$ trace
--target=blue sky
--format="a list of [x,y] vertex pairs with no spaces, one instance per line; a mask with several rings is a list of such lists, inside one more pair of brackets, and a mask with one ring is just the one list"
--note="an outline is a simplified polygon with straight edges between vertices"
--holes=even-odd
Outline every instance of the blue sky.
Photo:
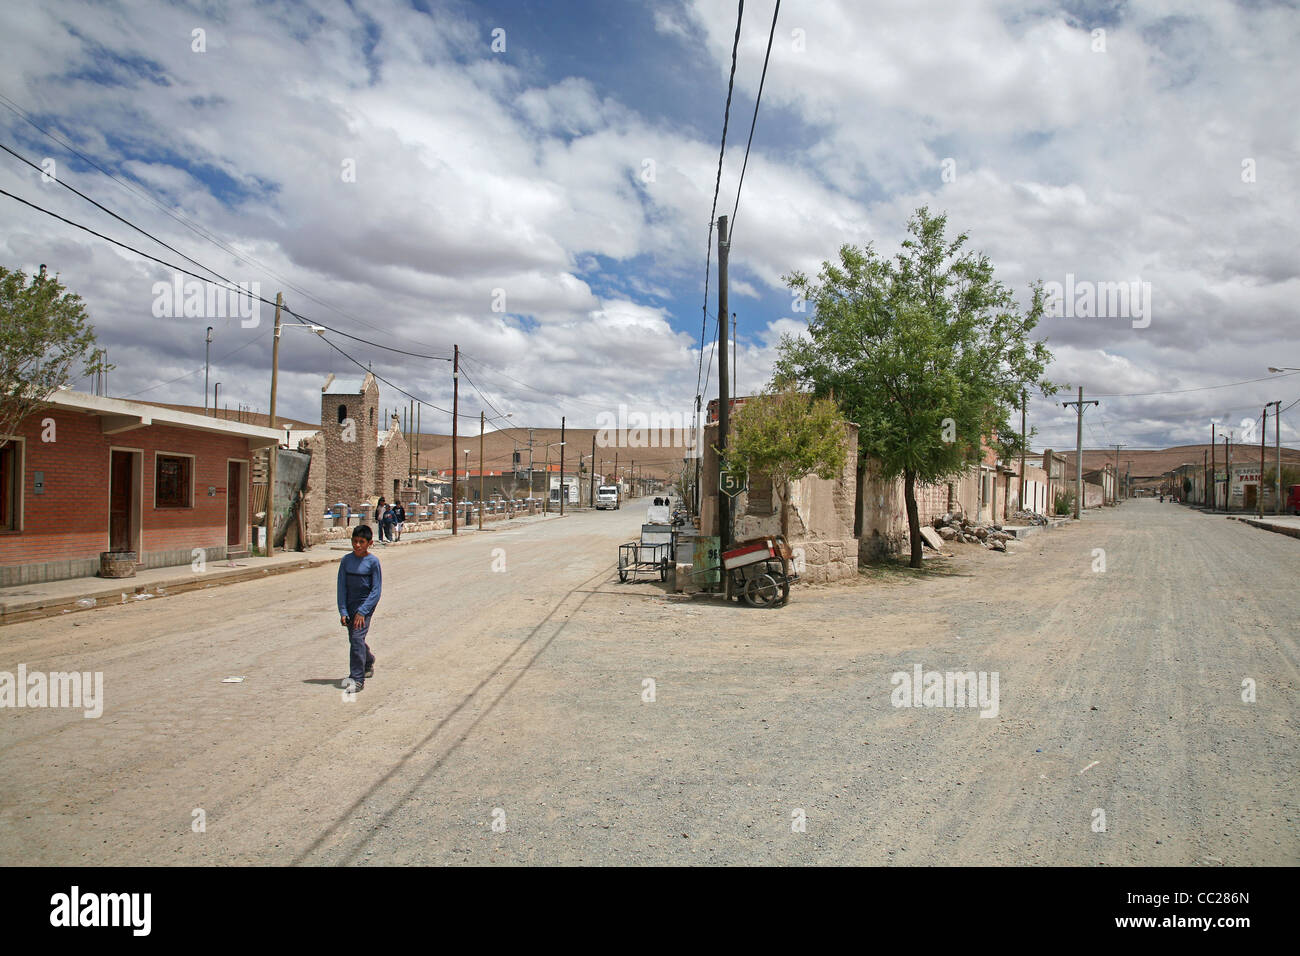
[[[1,11],[0,94],[125,182],[127,190],[2,108],[2,140],[193,258],[348,333],[412,351],[445,354],[454,342],[480,364],[480,386],[515,422],[588,424],[619,405],[689,411],[695,394],[706,244],[736,6],[726,0],[542,3],[277,2],[218,6],[54,1]],[[896,249],[909,214],[922,204],[945,212],[1020,295],[1035,281],[1150,282],[1152,322],[1139,328],[1122,317],[1061,316],[1042,325],[1056,357],[1051,377],[1107,397],[1085,435],[1089,444],[1167,445],[1202,440],[1212,419],[1233,424],[1265,401],[1300,399],[1300,378],[1193,392],[1184,389],[1264,377],[1269,364],[1300,365],[1293,303],[1300,288],[1293,248],[1298,196],[1294,53],[1300,17],[1285,3],[1047,3],[1025,0],[783,4],[733,243],[731,308],[739,315],[741,392],[765,382],[780,336],[803,328],[780,276],[816,267],[846,242]],[[8,266],[47,263],[85,298],[115,364],[115,393],[201,404],[203,326],[214,324],[214,375],[231,401],[266,407],[269,312],[259,324],[154,315],[155,284],[172,273],[8,201],[0,207],[0,249]],[[774,5],[747,2],[718,211],[730,215]],[[0,166],[2,187],[171,261],[175,257],[8,157]],[[324,374],[348,370],[327,345],[301,338],[282,350],[281,409],[312,419]],[[446,406],[451,386],[444,368],[339,338],[336,343],[428,402]],[[1030,403],[1042,445],[1073,442],[1070,413],[1046,401]],[[1298,440],[1294,411],[1283,420],[1284,440]]]

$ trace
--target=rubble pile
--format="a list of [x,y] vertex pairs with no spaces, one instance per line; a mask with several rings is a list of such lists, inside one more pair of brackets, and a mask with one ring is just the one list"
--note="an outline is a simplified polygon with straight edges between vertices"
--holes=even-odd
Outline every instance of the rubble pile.
[[946,542],[957,541],[982,545],[991,550],[1006,552],[1006,541],[1011,540],[1015,537],[1005,532],[1001,524],[980,525],[961,514],[947,513],[934,519],[933,524],[940,537]]
[[1023,525],[1033,525],[1046,526],[1048,523],[1046,516],[1031,511],[1018,510],[1011,515],[1009,520],[1014,524]]

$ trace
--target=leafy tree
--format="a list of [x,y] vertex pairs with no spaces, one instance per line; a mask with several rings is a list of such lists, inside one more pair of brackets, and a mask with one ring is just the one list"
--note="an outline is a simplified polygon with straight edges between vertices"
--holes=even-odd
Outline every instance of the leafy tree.
[[771,479],[773,491],[781,497],[780,515],[782,535],[788,534],[788,484],[812,473],[823,479],[832,479],[841,472],[845,463],[845,430],[841,415],[834,401],[828,398],[817,399],[799,391],[793,381],[771,383],[763,393],[737,407],[730,418],[733,432],[728,445],[728,463],[752,474],[764,474]]
[[[96,338],[83,302],[77,294],[67,292],[58,279],[36,275],[29,278],[20,270],[10,270],[0,265],[0,436],[14,433],[25,418],[47,406],[49,396],[58,388],[69,383],[72,367],[80,363],[83,376],[110,369],[96,347]],[[0,447],[8,443],[0,437]]]
[[1029,386],[1048,396],[1059,388],[1042,377],[1052,356],[1043,342],[1029,338],[1045,310],[1042,284],[1034,285],[1028,310],[1022,314],[1011,292],[997,280],[988,257],[965,250],[967,234],[946,238],[946,218],[921,207],[908,223],[908,237],[893,260],[883,257],[871,247],[842,246],[838,262],[825,262],[816,281],[797,271],[785,278],[790,287],[815,307],[806,338],[783,337],[776,370],[811,385],[818,396],[834,395],[847,418],[859,424],[859,453],[878,459],[884,479],[903,477],[913,567],[921,567],[922,542],[915,490],[917,482],[936,482],[957,476],[980,460],[983,441],[989,441],[1004,458],[1018,451],[1019,437],[1008,418]]

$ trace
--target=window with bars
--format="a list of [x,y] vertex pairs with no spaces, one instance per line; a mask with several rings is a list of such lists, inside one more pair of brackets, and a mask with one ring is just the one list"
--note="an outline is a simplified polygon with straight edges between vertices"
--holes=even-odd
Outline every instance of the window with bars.
[[193,459],[187,456],[171,455],[157,455],[156,463],[155,508],[187,508],[192,506],[192,467]]

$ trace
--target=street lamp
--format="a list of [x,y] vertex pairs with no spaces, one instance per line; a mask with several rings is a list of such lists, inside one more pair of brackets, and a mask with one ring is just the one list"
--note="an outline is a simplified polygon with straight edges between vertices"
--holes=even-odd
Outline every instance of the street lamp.
[[221,383],[217,382],[214,387],[213,398],[213,417],[219,417],[218,411],[219,407],[218,398],[219,390]]
[[[205,345],[205,380],[204,403],[204,414],[207,415],[208,411],[208,393],[210,362],[210,347],[212,340],[213,327],[209,326],[206,330]],[[214,413],[215,411],[215,400],[214,402]]]

